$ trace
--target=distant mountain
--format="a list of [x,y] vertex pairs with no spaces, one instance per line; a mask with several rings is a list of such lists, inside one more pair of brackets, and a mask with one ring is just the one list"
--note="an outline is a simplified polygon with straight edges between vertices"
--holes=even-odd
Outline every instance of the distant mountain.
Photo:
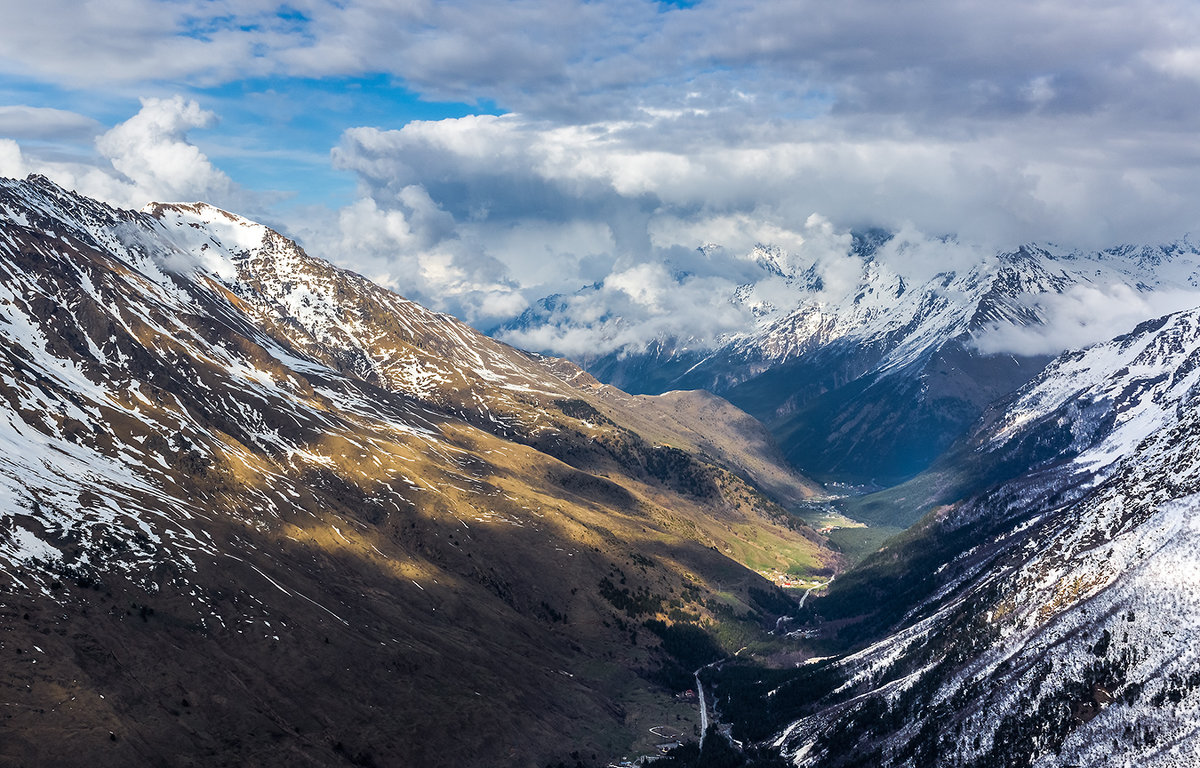
[[1057,358],[1023,389],[993,407],[933,470],[886,494],[880,502],[929,510],[919,523],[812,602],[825,644],[858,649],[797,671],[764,675],[758,670],[730,671],[721,688],[745,738],[772,740],[796,766],[1083,766],[1114,762],[1142,766],[1184,766],[1200,762],[1200,654],[1192,640],[1200,622],[1200,399],[1200,310],[1188,310],[1145,323],[1126,336]]
[[[1054,342],[1035,344],[1038,328],[1059,327],[1075,302],[1085,301],[1087,291],[1126,290],[1134,300],[1175,291],[1195,291],[1200,283],[1200,250],[1187,240],[1163,246],[1084,252],[1030,245],[1009,252],[940,261],[894,240],[887,232],[857,234],[848,253],[837,264],[838,286],[825,277],[834,270],[817,263],[799,263],[778,249],[760,248],[752,256],[762,276],[727,297],[758,318],[755,329],[725,337],[715,348],[703,348],[694,339],[660,338],[643,347],[629,347],[597,356],[578,355],[578,362],[599,378],[631,391],[656,393],[673,389],[705,389],[719,394],[766,423],[793,464],[822,479],[888,485],[913,476],[929,466],[995,400],[1032,379],[1051,358]],[[520,338],[535,326],[573,323],[568,297],[558,297],[497,332],[503,338]],[[953,244],[941,244],[941,253],[955,253]],[[1105,306],[1120,306],[1120,298],[1110,298]]]
[[596,764],[649,739],[646,728],[672,717],[688,728],[696,712],[668,695],[689,682],[692,658],[663,642],[668,622],[691,627],[703,656],[788,609],[789,602],[754,570],[830,573],[840,562],[817,534],[787,517],[777,503],[811,497],[818,489],[787,467],[767,433],[744,413],[706,392],[637,398],[601,384],[569,362],[520,352],[314,257],[271,229],[205,204],[152,204],[143,212],[119,211],[32,177],[0,181],[0,561],[2,763],[72,765],[544,765],[580,753]]

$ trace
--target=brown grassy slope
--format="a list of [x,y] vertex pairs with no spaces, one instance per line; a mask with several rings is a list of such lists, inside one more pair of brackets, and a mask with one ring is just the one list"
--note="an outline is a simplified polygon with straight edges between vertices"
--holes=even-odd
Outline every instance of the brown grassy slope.
[[[628,671],[657,665],[648,632],[631,644],[641,619],[664,615],[673,599],[682,610],[712,617],[708,602],[721,599],[743,613],[753,607],[746,590],[758,580],[696,539],[703,509],[676,499],[668,512],[662,491],[621,492],[524,447],[510,447],[460,425],[475,452],[493,451],[476,488],[456,492],[468,480],[435,461],[415,474],[442,490],[404,493],[415,509],[393,510],[367,474],[343,470],[295,483],[299,504],[243,523],[232,514],[258,502],[250,486],[225,489],[204,527],[224,556],[197,559],[192,574],[165,565],[143,585],[101,574],[94,584],[62,574],[50,598],[11,585],[5,590],[6,632],[0,652],[17,669],[5,697],[5,732],[22,734],[9,754],[19,764],[72,764],[79,755],[92,765],[143,763],[182,764],[337,764],[344,753],[382,765],[533,765],[578,749],[600,755],[622,753],[647,723],[626,720],[622,704],[648,684]],[[603,579],[646,598],[650,613],[622,610],[599,594]]]

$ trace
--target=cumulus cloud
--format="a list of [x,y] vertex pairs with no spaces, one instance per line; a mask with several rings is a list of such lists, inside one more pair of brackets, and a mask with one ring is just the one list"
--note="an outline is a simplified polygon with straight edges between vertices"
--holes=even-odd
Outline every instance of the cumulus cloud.
[[26,175],[25,165],[19,144],[11,139],[0,139],[0,176],[16,178]]
[[187,140],[188,129],[213,127],[217,119],[215,114],[201,108],[197,102],[175,96],[169,99],[147,98],[141,100],[141,109],[136,115],[100,136],[95,143],[99,152],[110,161],[115,169],[129,179],[139,192],[154,200],[176,200],[190,198],[226,202],[235,196],[233,183],[225,173],[215,167],[201,151]]
[[452,219],[432,201],[421,187],[411,186],[401,189],[382,205],[373,198],[364,198],[341,210],[336,221],[323,222],[300,233],[311,250],[355,269],[371,279],[426,305],[474,320],[511,317],[525,308],[526,302],[508,278],[504,266],[484,251],[466,242],[454,231]]
[[[1185,232],[1199,199],[1189,186],[1190,136],[1173,145],[1163,139],[1154,149],[1165,159],[1136,172],[1145,150],[1116,137],[1110,142],[1099,136],[1082,146],[1076,133],[1035,121],[1001,135],[955,139],[855,139],[829,127],[780,125],[713,136],[707,116],[661,118],[645,115],[638,121],[601,122],[568,126],[511,114],[409,124],[400,130],[356,129],[347,132],[334,156],[338,167],[356,172],[371,189],[420,184],[459,221],[522,217],[554,221],[607,219],[628,225],[610,226],[620,249],[632,255],[649,247],[647,221],[653,215],[659,228],[668,226],[664,216],[753,215],[758,227],[792,228],[817,211],[843,228],[874,225],[897,229],[909,224],[925,232],[955,234],[964,240],[998,243],[1046,240],[1099,248],[1115,241],[1165,238]],[[678,133],[667,146],[654,137],[661,131]]]
[[1139,323],[1171,313],[1200,306],[1200,291],[1164,290],[1143,293],[1123,283],[1105,286],[1076,285],[1061,294],[1049,294],[1040,297],[1032,305],[1045,320],[1044,325],[1028,326],[1006,325],[989,329],[976,339],[976,347],[986,354],[1005,353],[1024,355],[1040,355],[1055,354],[1067,349],[1081,349],[1131,331]]
[[[70,159],[25,152],[19,143],[10,139],[0,140],[0,173],[7,176],[21,176],[31,173],[43,173],[68,188],[122,207],[139,208],[151,201],[203,201],[234,208],[261,208],[255,196],[239,187],[187,138],[189,129],[212,127],[217,115],[201,108],[197,102],[175,95],[171,98],[144,98],[137,114],[94,138],[94,154]],[[0,119],[32,116],[36,119],[78,129],[91,123],[81,116],[50,114],[44,111],[13,108],[0,114]]]

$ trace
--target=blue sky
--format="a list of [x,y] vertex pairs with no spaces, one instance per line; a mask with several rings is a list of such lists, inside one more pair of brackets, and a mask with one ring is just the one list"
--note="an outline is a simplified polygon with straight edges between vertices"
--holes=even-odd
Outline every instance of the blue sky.
[[[257,78],[235,81],[192,91],[196,99],[221,115],[219,125],[191,136],[221,168],[248,188],[275,191],[284,196],[284,205],[322,205],[339,208],[352,202],[356,183],[353,174],[331,168],[330,152],[348,126],[400,127],[414,120],[434,121],[476,114],[499,114],[498,107],[485,101],[473,104],[427,101],[390,75],[378,74],[354,77],[316,78]],[[136,102],[128,107],[131,112],[137,109]]]
[[[1087,247],[1172,239],[1198,229],[1200,145],[1200,7],[1190,0],[1015,0],[1004,4],[947,0],[900,3],[882,0],[700,0],[395,0],[47,0],[6,4],[0,35],[0,175],[46,174],[65,185],[128,208],[156,199],[204,199],[269,223],[300,239],[311,251],[366,274],[422,302],[486,327],[519,313],[543,296],[598,282],[652,287],[628,296],[628,312],[665,312],[653,298],[675,288],[705,242],[745,256],[758,242],[799,250],[830,235],[834,248],[852,227],[879,226],[993,248],[1040,240]],[[736,257],[722,274],[705,274],[714,296],[745,276]]]
[[484,99],[472,104],[426,100],[408,88],[392,74],[327,77],[258,77],[232,80],[215,85],[191,86],[184,82],[166,83],[149,82],[134,91],[123,87],[107,92],[91,88],[75,88],[18,76],[5,77],[0,87],[3,104],[69,111],[85,119],[72,131],[55,131],[32,119],[24,130],[12,124],[1,135],[14,139],[35,155],[94,158],[96,133],[127,119],[140,110],[140,96],[185,94],[219,116],[214,125],[190,131],[187,138],[241,185],[279,199],[281,206],[317,204],[340,208],[353,200],[355,181],[353,174],[333,169],[329,153],[348,126],[400,127],[413,120],[438,120],[476,114],[500,114],[496,105]]

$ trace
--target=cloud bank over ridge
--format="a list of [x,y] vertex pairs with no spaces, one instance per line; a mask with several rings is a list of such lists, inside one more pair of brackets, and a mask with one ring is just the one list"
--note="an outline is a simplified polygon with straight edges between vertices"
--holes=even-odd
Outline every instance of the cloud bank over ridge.
[[[945,234],[984,250],[1043,240],[1084,248],[1172,239],[1194,229],[1200,205],[1194,128],[1200,116],[1200,13],[1186,0],[1078,4],[1057,0],[1022,0],[995,7],[942,0],[900,5],[873,0],[775,3],[723,0],[678,5],[644,0],[542,0],[385,3],[378,0],[123,1],[119,15],[100,5],[48,1],[14,8],[0,38],[0,174],[44,172],[64,184],[131,208],[153,199],[203,199],[255,215],[299,237],[314,251],[484,328],[518,314],[542,297],[598,284],[578,313],[631,339],[691,328],[699,340],[743,327],[751,320],[721,297],[758,274],[750,254],[759,242],[811,254],[835,277],[838,250],[852,228],[882,227],[936,243]],[[356,191],[338,205],[275,206],[290,190],[243,179],[253,164],[297,162],[307,172],[331,148],[324,175],[291,177],[292,192],[347,178]],[[454,100],[476,114],[415,119],[375,111],[380,95],[390,88],[426,105]],[[136,116],[99,119],[132,93],[141,96]],[[311,126],[336,127],[327,142],[312,149]],[[548,338],[561,352],[597,340]],[[204,134],[204,149],[191,142],[189,130]]]

